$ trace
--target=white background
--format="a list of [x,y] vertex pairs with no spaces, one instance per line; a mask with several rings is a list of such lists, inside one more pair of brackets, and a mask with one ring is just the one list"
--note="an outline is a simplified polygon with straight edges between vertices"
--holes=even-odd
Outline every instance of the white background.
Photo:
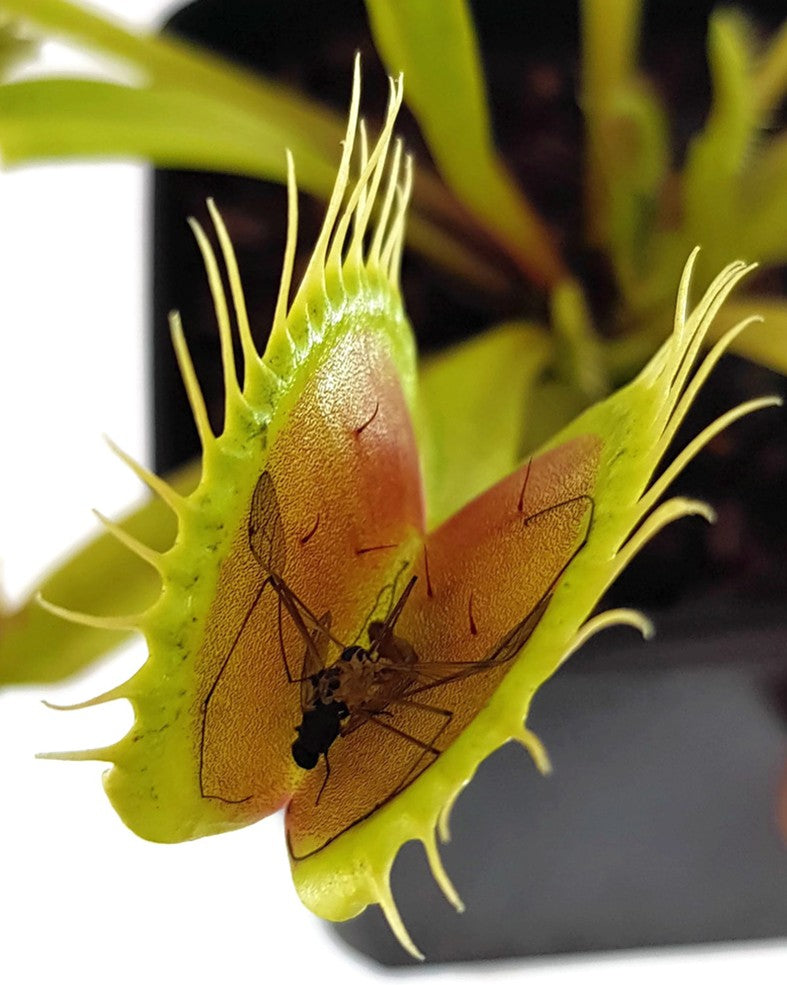
[[[300,904],[292,888],[279,818],[273,818],[238,833],[178,846],[152,846],[132,836],[117,819],[101,791],[102,765],[34,761],[35,751],[99,745],[119,735],[131,721],[127,708],[114,706],[61,715],[39,705],[40,691],[19,690],[0,695],[0,980],[9,983],[79,981],[83,983],[267,980],[369,982],[389,976],[344,950]],[[115,164],[39,166],[0,176],[0,415],[3,430],[0,466],[0,544],[7,594],[18,599],[49,562],[94,529],[90,506],[110,514],[133,502],[139,491],[137,481],[108,451],[100,436],[105,431],[134,456],[149,461],[145,338],[147,303],[147,206],[145,173],[139,165]],[[415,969],[424,981],[526,981],[538,985],[687,982],[705,976],[716,983],[745,979],[762,984],[787,982],[787,944],[730,946],[503,964],[483,968]],[[145,655],[132,645],[92,676],[60,689],[54,699],[68,703],[91,695],[129,675]],[[102,0],[100,8],[145,26],[159,22],[169,6],[160,0]],[[78,70],[86,63],[59,46],[48,45],[44,57],[51,68]],[[471,899],[465,919],[472,921]]]

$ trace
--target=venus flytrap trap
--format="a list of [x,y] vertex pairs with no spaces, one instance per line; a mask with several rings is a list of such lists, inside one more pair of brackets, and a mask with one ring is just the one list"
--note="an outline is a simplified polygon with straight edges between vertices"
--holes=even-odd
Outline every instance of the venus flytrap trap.
[[[641,64],[643,7],[639,0],[584,0],[578,11],[581,43],[578,103],[584,118],[584,153],[575,153],[585,199],[584,232],[566,245],[567,256],[600,255],[613,292],[601,314],[588,303],[598,285],[579,280],[550,230],[561,221],[539,214],[496,146],[478,38],[466,0],[427,4],[387,0],[365,0],[371,40],[391,74],[407,69],[409,104],[439,174],[422,161],[414,177],[406,242],[451,276],[482,295],[488,322],[505,297],[536,289],[535,303],[471,343],[504,378],[490,388],[489,377],[467,372],[468,357],[459,352],[431,359],[421,374],[422,409],[414,422],[421,438],[428,523],[437,523],[538,449],[587,406],[635,376],[663,342],[682,265],[697,242],[703,245],[694,279],[700,291],[732,256],[745,255],[772,269],[785,261],[787,166],[784,135],[776,130],[787,77],[787,24],[766,41],[741,14],[722,9],[711,16],[706,43],[713,99],[705,122],[684,148],[670,146],[669,134],[680,130]],[[301,189],[327,200],[333,185],[336,149],[344,126],[338,114],[282,84],[238,67],[174,37],[133,31],[67,0],[0,0],[8,24],[4,34],[16,59],[33,52],[19,37],[55,38],[101,57],[108,78],[10,78],[0,86],[0,154],[8,167],[50,158],[131,156],[167,168],[211,169],[285,183],[287,147],[296,156]],[[0,619],[0,682],[54,681],[87,666],[110,646],[110,634],[85,634],[39,611],[31,600]],[[143,564],[126,566],[111,587],[99,572],[119,554],[106,537],[87,547],[43,585],[55,602],[74,608],[90,607],[91,598],[137,607],[145,603],[155,583]],[[787,311],[782,297],[743,292],[729,302],[707,334],[710,343],[752,313],[766,313],[772,331],[736,336],[732,350],[780,371],[787,370]],[[130,532],[164,541],[160,508],[149,503],[146,512],[128,518]],[[493,406],[502,431],[491,443],[476,419]],[[468,391],[468,401],[449,404],[448,393]]]
[[[730,328],[702,360],[700,350],[722,306],[752,267],[738,261],[723,269],[694,308],[689,301],[695,249],[680,281],[672,333],[633,382],[579,416],[510,473],[467,494],[460,483],[441,491],[441,473],[452,475],[441,404],[420,394],[413,336],[400,299],[399,268],[413,170],[392,132],[402,97],[402,81],[394,82],[382,132],[370,151],[359,115],[358,65],[339,172],[310,263],[290,301],[297,228],[297,198],[293,160],[288,159],[289,221],[282,277],[270,339],[262,356],[253,341],[236,259],[218,209],[209,204],[224,271],[201,227],[193,225],[210,283],[220,335],[225,395],[225,427],[213,433],[178,315],[171,316],[173,342],[203,449],[200,478],[185,494],[121,455],[177,519],[177,534],[170,549],[156,550],[108,520],[106,529],[160,577],[159,598],[139,614],[100,618],[42,602],[55,615],[89,626],[142,632],[149,648],[148,660],[129,681],[73,708],[126,699],[136,717],[130,733],[107,747],[51,756],[108,761],[105,789],[123,821],[142,837],[168,843],[230,830],[284,808],[294,882],[305,905],[324,918],[343,921],[378,903],[403,947],[420,958],[398,912],[388,883],[393,862],[405,841],[422,841],[431,872],[453,906],[462,905],[440,861],[438,839],[447,839],[450,808],[483,759],[509,740],[523,743],[542,773],[548,770],[547,752],[525,724],[533,694],[589,637],[612,625],[629,625],[650,637],[651,622],[633,609],[594,610],[607,587],[663,526],[690,514],[714,520],[710,505],[682,497],[662,500],[671,482],[708,442],[740,417],[779,401],[766,396],[731,409],[693,438],[654,479],[695,397],[721,356],[754,318]],[[360,174],[351,178],[354,145],[359,144]]]

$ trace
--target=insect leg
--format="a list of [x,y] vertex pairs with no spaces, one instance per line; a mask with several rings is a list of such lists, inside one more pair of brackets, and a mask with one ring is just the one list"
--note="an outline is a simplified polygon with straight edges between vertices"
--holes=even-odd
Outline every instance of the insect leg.
[[[287,595],[289,590],[286,586],[278,585],[274,581],[273,586],[277,593],[278,610],[277,614],[280,651],[287,679],[290,684],[301,683],[301,707],[305,712],[310,694],[308,683],[314,674],[318,673],[326,664],[327,654],[327,643],[332,638],[330,632],[331,615],[328,611],[318,620],[314,630],[309,631]],[[300,677],[293,676],[287,659],[283,633],[283,608],[287,608],[299,632],[306,642]]]
[[407,706],[420,709],[442,717],[443,721],[429,742],[430,749],[419,756],[401,782],[402,786],[408,782],[411,775],[418,767],[426,755],[430,753],[437,757],[443,750],[437,749],[436,744],[440,737],[450,724],[454,715],[453,711],[423,702],[417,701],[410,698],[398,698],[393,700],[391,704]]
[[441,751],[437,749],[432,745],[423,742],[415,737],[392,725],[381,720],[377,713],[371,712],[356,712],[365,718],[365,720],[395,734],[421,748],[424,752],[439,756]]
[[[395,698],[390,700],[389,705],[399,705],[417,708],[439,716],[444,720],[428,742],[424,742],[407,732],[385,721],[381,721],[382,716],[389,718],[391,713],[385,709],[374,711],[357,711],[353,716],[353,725],[342,733],[343,737],[370,722],[416,746],[421,752],[397,785],[391,796],[393,796],[411,782],[443,752],[435,744],[451,722],[454,712],[450,710],[407,698]],[[425,757],[430,755],[435,758],[429,762],[423,763]]]
[[409,580],[402,592],[399,598],[380,627],[378,632],[368,652],[370,657],[379,650],[382,643],[391,635],[417,580],[417,576],[413,576]]
[[328,639],[332,642],[342,651],[346,645],[339,641],[296,593],[278,576],[272,576],[271,581],[272,586],[281,596],[289,614],[302,634],[308,634],[308,630],[305,625],[304,616]]
[[492,670],[506,664],[516,656],[528,640],[543,616],[557,586],[571,564],[587,543],[594,519],[595,503],[593,497],[583,494],[546,508],[525,518],[525,524],[562,507],[581,502],[587,502],[589,509],[584,533],[568,559],[555,575],[543,594],[523,620],[504,636],[488,656],[478,661],[422,662],[412,667],[394,666],[389,669],[412,674],[414,679],[421,677],[422,682],[411,688],[407,694],[420,693],[455,680],[460,680],[486,670]]
[[398,698],[391,699],[390,703],[419,708],[448,718],[453,718],[454,711],[447,710],[424,702],[417,701],[406,697]]
[[300,695],[302,712],[306,712],[314,696],[314,690],[312,680],[325,666],[327,661],[328,637],[320,633],[320,630],[329,629],[331,622],[331,612],[326,612],[320,619],[318,627],[313,630],[310,635],[310,644],[305,649],[301,672],[300,684],[301,682]]
[[[324,667],[324,659],[317,647],[311,633],[305,623],[291,590],[276,576],[271,576],[271,584],[303,639],[312,658],[312,665],[316,667]],[[310,615],[316,627],[325,633],[329,639],[333,639],[329,631],[320,620]],[[296,680],[291,675],[287,667],[288,680],[293,684]]]
[[324,754],[325,766],[326,766],[325,775],[316,799],[315,802],[315,808],[319,803],[328,782],[330,775],[330,765],[327,750]]
[[280,653],[284,667],[286,676],[289,683],[294,683],[296,682],[291,673],[286,655],[286,649],[284,643],[283,626],[282,598],[280,593],[277,593],[277,618]]
[[[316,627],[311,633],[301,624],[295,624],[300,632],[307,634],[307,643],[300,677],[294,677],[289,667],[284,641],[283,628],[283,614],[284,602],[282,593],[277,591],[277,608],[278,634],[280,651],[288,683],[293,684],[297,683],[302,685],[310,680],[313,674],[317,672],[325,666],[326,658],[326,644],[329,637],[320,633],[327,634],[330,626],[330,613],[326,612],[320,619]],[[302,708],[305,708],[303,691],[301,697]]]
[[[380,606],[382,599],[385,594],[390,594],[392,600],[395,595],[399,580],[404,572],[410,565],[410,561],[404,561],[400,567],[391,584],[385,585],[380,589],[373,605],[370,611],[364,619],[360,630],[351,645],[358,644],[364,632],[364,630],[371,622],[374,615]],[[380,625],[382,626],[386,620],[381,620]]]
[[270,578],[266,578],[257,592],[238,630],[230,648],[222,663],[218,673],[203,702],[203,708],[200,739],[200,765],[199,772],[200,792],[202,797],[208,799],[218,799],[230,803],[243,803],[251,797],[242,798],[238,800],[229,800],[219,796],[207,794],[204,788],[204,780],[203,773],[207,715],[209,704],[227,667],[241,637],[266,587],[270,582]]

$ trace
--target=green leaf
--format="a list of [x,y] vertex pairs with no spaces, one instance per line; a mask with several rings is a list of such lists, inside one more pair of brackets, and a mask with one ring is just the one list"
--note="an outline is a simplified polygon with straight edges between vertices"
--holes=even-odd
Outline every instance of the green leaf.
[[[635,310],[648,307],[653,293],[664,291],[661,222],[662,199],[669,170],[668,128],[665,110],[651,87],[637,72],[636,57],[642,10],[640,0],[617,0],[612,4],[597,0],[584,0],[582,7],[583,55],[581,105],[585,119],[587,142],[585,183],[586,223],[589,240],[608,251],[624,301]],[[681,242],[677,270],[670,264],[667,282],[670,290],[687,250]]]
[[[79,80],[43,80],[11,87],[0,110],[0,151],[8,163],[20,164],[57,155],[142,156],[164,166],[204,167],[283,181],[286,149],[297,155],[300,187],[324,198],[331,192],[337,149],[344,129],[337,114],[283,86],[240,68],[196,47],[171,38],[139,34],[63,0],[0,0],[0,8],[16,15],[45,36],[64,37],[74,44],[99,53],[113,65],[130,66],[142,80],[139,87]],[[467,242],[464,234],[449,227],[458,207],[441,184],[421,179],[415,196],[424,202],[409,226],[412,246],[446,269],[484,291],[500,294],[509,289],[510,280]],[[449,217],[448,228],[429,217]]]
[[0,86],[0,146],[6,164],[19,164],[38,158],[104,156],[141,157],[163,167],[207,167],[282,181],[286,174],[285,147],[289,144],[298,155],[303,186],[311,192],[325,196],[332,185],[334,168],[309,147],[309,142],[289,128],[282,129],[275,120],[248,113],[197,93],[160,87],[137,89],[106,82],[76,79],[41,79]]
[[632,85],[625,91],[621,92],[610,106],[608,116],[604,122],[605,144],[606,184],[609,201],[609,249],[622,293],[631,303],[636,297],[642,283],[650,278],[655,250],[655,235],[660,218],[661,198],[668,172],[669,158],[666,118],[662,107],[652,92],[645,85]]
[[523,195],[494,149],[484,79],[474,27],[466,0],[442,0],[438,3],[425,3],[421,0],[367,0],[367,8],[375,43],[389,71],[395,75],[403,71],[407,81],[408,103],[421,127],[438,170],[469,211],[473,213],[535,282],[548,287],[563,275],[562,264],[544,224]]
[[530,394],[530,405],[532,409],[525,423],[520,451],[520,458],[532,455],[550,443],[554,436],[564,429],[586,409],[592,401],[572,384],[548,371],[540,378],[534,381]]
[[566,279],[557,286],[551,297],[551,324],[556,337],[555,367],[558,376],[585,400],[594,400],[607,393],[609,389],[600,341],[593,324],[592,316],[579,283],[572,279]]
[[0,79],[6,78],[11,71],[20,65],[34,58],[38,50],[39,45],[37,41],[24,35],[20,30],[17,22],[0,13]]
[[451,514],[511,471],[521,461],[524,432],[528,424],[541,411],[532,398],[532,390],[552,355],[552,342],[544,327],[512,321],[495,327],[477,337],[424,360],[419,375],[422,463],[428,510],[428,527],[435,527]]
[[787,135],[781,135],[765,145],[755,157],[747,171],[742,195],[743,201],[742,209],[745,217],[738,234],[740,249],[753,258],[764,264],[781,264],[787,261]]
[[709,342],[715,342],[736,324],[754,319],[763,322],[762,327],[743,333],[736,338],[730,347],[730,351],[783,374],[787,377],[787,301],[765,296],[757,297],[749,295],[729,301],[721,311],[708,335]]
[[[113,649],[129,635],[130,630],[102,629],[66,621],[43,608],[37,601],[39,595],[64,608],[106,615],[120,611],[138,613],[151,605],[160,590],[160,579],[152,567],[131,553],[115,533],[106,532],[91,539],[40,581],[28,598],[17,609],[0,611],[0,685],[54,683],[84,670]],[[175,530],[171,510],[157,497],[117,521],[120,533],[164,551],[171,545]],[[191,490],[198,476],[198,469],[192,464],[169,476],[169,481],[181,494]]]
[[[17,163],[54,154],[147,154],[163,163],[186,164],[194,153],[194,166],[223,168],[234,161],[237,169],[256,176],[285,178],[285,148],[297,153],[303,187],[323,196],[331,190],[336,148],[343,132],[339,116],[283,88],[184,42],[153,35],[138,35],[109,20],[62,0],[2,0],[0,6],[43,34],[62,36],[119,64],[132,66],[144,81],[140,88],[81,80],[42,80],[10,86],[0,109],[0,146],[9,161]],[[8,145],[4,133],[8,115]],[[213,161],[208,151],[213,144]]]
[[580,104],[585,120],[587,143],[585,183],[586,220],[590,242],[599,245],[608,242],[610,237],[611,213],[610,195],[612,191],[610,168],[614,167],[620,147],[620,140],[615,125],[617,114],[614,109],[630,90],[635,79],[636,58],[642,11],[642,0],[584,0],[581,4],[582,50],[582,68]]
[[752,55],[749,26],[737,11],[716,11],[709,23],[708,54],[713,86],[713,103],[704,130],[691,142],[683,175],[684,243],[688,246],[702,244],[700,282],[704,284],[712,271],[728,260],[731,253],[740,249],[740,234],[745,227],[746,218],[741,209],[745,166],[754,140],[759,122],[752,81]]
[[311,140],[313,153],[324,154],[326,163],[332,161],[336,145],[341,138],[343,126],[339,115],[302,97],[290,90],[185,42],[152,34],[137,34],[108,19],[65,0],[2,0],[0,8],[19,18],[21,22],[31,24],[41,35],[63,37],[80,46],[140,71],[148,82],[198,93],[258,116],[291,132],[293,137]]
[[771,41],[767,49],[760,58],[756,71],[754,83],[758,114],[765,119],[777,109],[787,90],[787,20],[785,20]]

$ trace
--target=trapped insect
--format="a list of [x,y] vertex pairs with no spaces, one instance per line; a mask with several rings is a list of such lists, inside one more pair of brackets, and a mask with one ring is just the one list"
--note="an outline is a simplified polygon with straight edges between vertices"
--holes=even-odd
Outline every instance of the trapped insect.
[[[248,523],[248,547],[264,576],[204,702],[201,748],[201,782],[204,796],[212,796],[203,780],[207,715],[212,698],[233,657],[237,645],[266,589],[275,595],[278,647],[282,670],[289,684],[299,685],[300,721],[293,723],[296,736],[290,748],[293,760],[301,770],[314,771],[322,757],[325,772],[313,805],[318,806],[331,776],[329,752],[337,740],[346,740],[366,726],[388,733],[411,745],[411,753],[376,810],[421,774],[443,751],[440,741],[455,716],[452,708],[426,700],[421,696],[482,673],[503,668],[528,640],[548,604],[554,585],[584,542],[584,537],[537,602],[511,630],[505,632],[489,654],[476,660],[428,660],[396,629],[420,577],[412,573],[397,596],[397,586],[416,566],[405,560],[392,583],[382,588],[358,638],[350,644],[339,640],[332,631],[330,610],[317,617],[312,607],[295,592],[284,576],[287,563],[286,537],[273,476],[264,470],[252,494]],[[546,507],[531,515],[525,515],[524,506],[531,466],[528,462],[516,506],[523,527],[565,507],[587,500],[592,513],[592,499],[583,495]],[[290,620],[305,649],[299,670],[292,668],[285,641],[284,620]],[[434,600],[434,589],[428,567],[427,547],[423,548],[424,595]],[[400,720],[404,710],[419,711],[421,729],[406,728]],[[392,600],[384,620],[372,618],[386,592]],[[476,635],[471,590],[468,597],[468,633]],[[217,797],[230,803],[241,803],[250,797],[236,798]],[[309,534],[299,539],[303,545],[319,525],[319,516]],[[369,643],[358,643],[365,629]],[[371,420],[380,412],[378,402]],[[271,656],[260,652],[260,660]],[[366,425],[355,430],[359,435]]]

